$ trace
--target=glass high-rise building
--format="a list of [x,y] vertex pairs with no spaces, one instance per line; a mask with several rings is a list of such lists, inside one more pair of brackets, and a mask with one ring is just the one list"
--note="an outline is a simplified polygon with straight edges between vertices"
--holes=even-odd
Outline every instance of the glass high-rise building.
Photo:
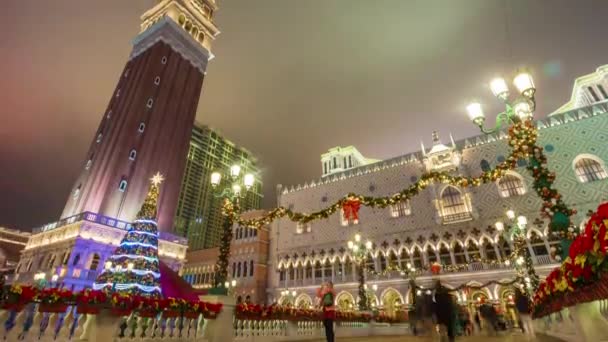
[[256,180],[255,185],[240,204],[243,211],[255,209],[259,209],[261,200],[261,180],[256,158],[247,150],[222,137],[219,133],[206,126],[195,125],[193,129],[184,173],[174,221],[175,233],[188,238],[189,249],[194,250],[217,247],[221,238],[222,217],[221,212],[221,199],[215,197],[210,182],[211,172],[218,171],[224,174],[229,174],[229,167],[235,164],[241,165],[242,172],[255,174]]

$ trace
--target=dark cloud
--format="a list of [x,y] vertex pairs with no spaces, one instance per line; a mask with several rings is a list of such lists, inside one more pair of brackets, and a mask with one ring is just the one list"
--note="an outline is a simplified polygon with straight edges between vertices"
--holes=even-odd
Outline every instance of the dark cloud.
[[[320,171],[319,155],[331,146],[353,144],[369,157],[386,158],[417,149],[421,138],[428,143],[433,128],[447,136],[450,131],[456,139],[476,133],[462,109],[473,96],[488,104],[487,111],[499,108],[484,84],[498,72],[510,73],[524,65],[533,71],[538,87],[539,113],[544,115],[569,99],[573,78],[593,71],[596,66],[607,63],[608,47],[605,43],[607,1],[535,0],[422,0],[334,0],[330,1],[262,0],[223,0],[216,20],[222,31],[214,46],[215,60],[210,64],[196,120],[220,129],[229,138],[258,154],[264,167],[266,205],[273,205],[275,183],[296,184],[318,178]],[[0,52],[0,99],[2,104],[0,131],[0,224],[27,229],[57,218],[130,49],[130,41],[138,32],[139,16],[155,2],[150,0],[56,1],[24,0],[6,2],[0,14]]]

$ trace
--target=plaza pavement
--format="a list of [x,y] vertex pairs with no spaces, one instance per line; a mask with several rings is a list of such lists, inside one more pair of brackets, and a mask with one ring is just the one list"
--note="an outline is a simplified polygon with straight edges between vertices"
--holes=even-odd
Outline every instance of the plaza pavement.
[[[456,338],[456,342],[484,342],[486,341],[495,342],[563,342],[562,340],[544,335],[537,335],[535,339],[531,339],[521,334],[511,334],[492,337],[482,335]],[[377,337],[344,338],[337,337],[335,342],[439,342],[439,337],[432,337],[398,336],[381,336]],[[309,342],[325,342],[325,338],[320,340],[308,341]]]

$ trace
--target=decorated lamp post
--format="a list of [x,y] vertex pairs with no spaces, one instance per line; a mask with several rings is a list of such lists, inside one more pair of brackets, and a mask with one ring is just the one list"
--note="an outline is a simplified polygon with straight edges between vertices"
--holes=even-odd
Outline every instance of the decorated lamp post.
[[467,106],[467,110],[469,117],[480,129],[484,133],[488,134],[493,133],[503,128],[503,125],[509,126],[532,118],[536,105],[534,94],[536,90],[531,76],[526,73],[522,73],[514,78],[514,83],[520,94],[514,100],[510,100],[510,94],[509,89],[504,79],[500,78],[496,78],[489,83],[492,91],[495,96],[504,102],[505,106],[505,111],[496,115],[496,123],[494,128],[484,128],[485,117],[480,103],[476,102],[472,103]]
[[512,169],[516,167],[518,160],[527,160],[527,168],[534,180],[533,187],[538,196],[544,201],[540,213],[551,221],[549,225],[551,233],[562,238],[561,248],[563,257],[569,248],[570,242],[575,236],[575,230],[571,228],[571,216],[576,214],[576,210],[569,208],[565,203],[560,193],[554,187],[555,173],[550,171],[547,166],[547,159],[543,152],[543,148],[537,145],[538,131],[532,119],[536,106],[535,95],[536,89],[532,77],[527,73],[520,73],[514,78],[513,82],[518,92],[516,96],[512,97],[506,82],[501,78],[496,78],[490,82],[490,87],[494,95],[505,103],[505,110],[496,116],[496,125],[492,128],[484,128],[485,116],[480,103],[474,102],[467,106],[468,116],[480,129],[483,133],[489,134],[494,133],[504,128],[508,129],[508,144],[512,149],[512,153],[501,165],[502,170]]
[[[216,192],[215,197],[223,199],[222,212],[224,219],[222,227],[222,238],[220,242],[219,253],[216,265],[215,288],[221,288],[222,286],[227,290],[226,282],[228,274],[228,268],[230,253],[230,246],[233,235],[232,229],[235,215],[240,214],[240,200],[244,198],[254,185],[255,179],[253,175],[248,173],[243,175],[239,165],[233,165],[230,169],[230,173],[228,177],[223,177],[221,173],[215,171],[211,175],[211,184]],[[222,178],[227,178],[227,182],[222,183]]]
[[281,304],[287,305],[292,304],[295,308],[295,300],[297,295],[297,291],[293,290],[286,289],[280,292],[281,296],[282,299]]
[[362,242],[360,234],[356,234],[354,237],[354,241],[348,241],[348,247],[351,251],[356,266],[359,285],[358,289],[359,295],[359,301],[358,305],[360,311],[369,311],[370,307],[366,289],[365,278],[365,270],[364,270],[367,259],[367,255],[373,246],[371,241]]
[[506,211],[506,218],[505,222],[499,221],[495,224],[496,229],[502,234],[506,241],[512,241],[514,249],[511,254],[511,258],[504,261],[508,265],[513,264],[516,270],[518,277],[523,280],[526,288],[532,294],[539,284],[539,278],[535,271],[532,259],[526,243],[526,233],[527,219],[524,215],[517,216],[513,210]]

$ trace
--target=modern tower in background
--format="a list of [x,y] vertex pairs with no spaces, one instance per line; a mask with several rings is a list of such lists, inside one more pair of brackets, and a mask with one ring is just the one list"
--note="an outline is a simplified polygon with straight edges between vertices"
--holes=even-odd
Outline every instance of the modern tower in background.
[[221,200],[215,197],[210,182],[211,172],[218,171],[228,174],[230,166],[237,164],[242,167],[242,172],[254,174],[257,178],[254,186],[245,199],[241,204],[243,210],[259,209],[262,196],[261,191],[262,182],[259,178],[260,173],[257,165],[257,161],[250,152],[226,139],[209,127],[196,125],[193,130],[188,153],[174,223],[175,221],[174,232],[188,238],[190,250],[196,250],[215,247],[219,245],[223,218],[221,214]]
[[157,1],[155,6],[143,14],[140,34],[133,40],[133,49],[123,70],[93,139],[63,211],[61,218],[67,218],[87,211],[127,222],[133,220],[146,195],[150,177],[158,171],[165,176],[166,181],[160,194],[157,220],[161,231],[171,230],[192,129],[208,62],[212,58],[211,43],[220,32],[212,19],[217,8],[216,0],[164,0]]

